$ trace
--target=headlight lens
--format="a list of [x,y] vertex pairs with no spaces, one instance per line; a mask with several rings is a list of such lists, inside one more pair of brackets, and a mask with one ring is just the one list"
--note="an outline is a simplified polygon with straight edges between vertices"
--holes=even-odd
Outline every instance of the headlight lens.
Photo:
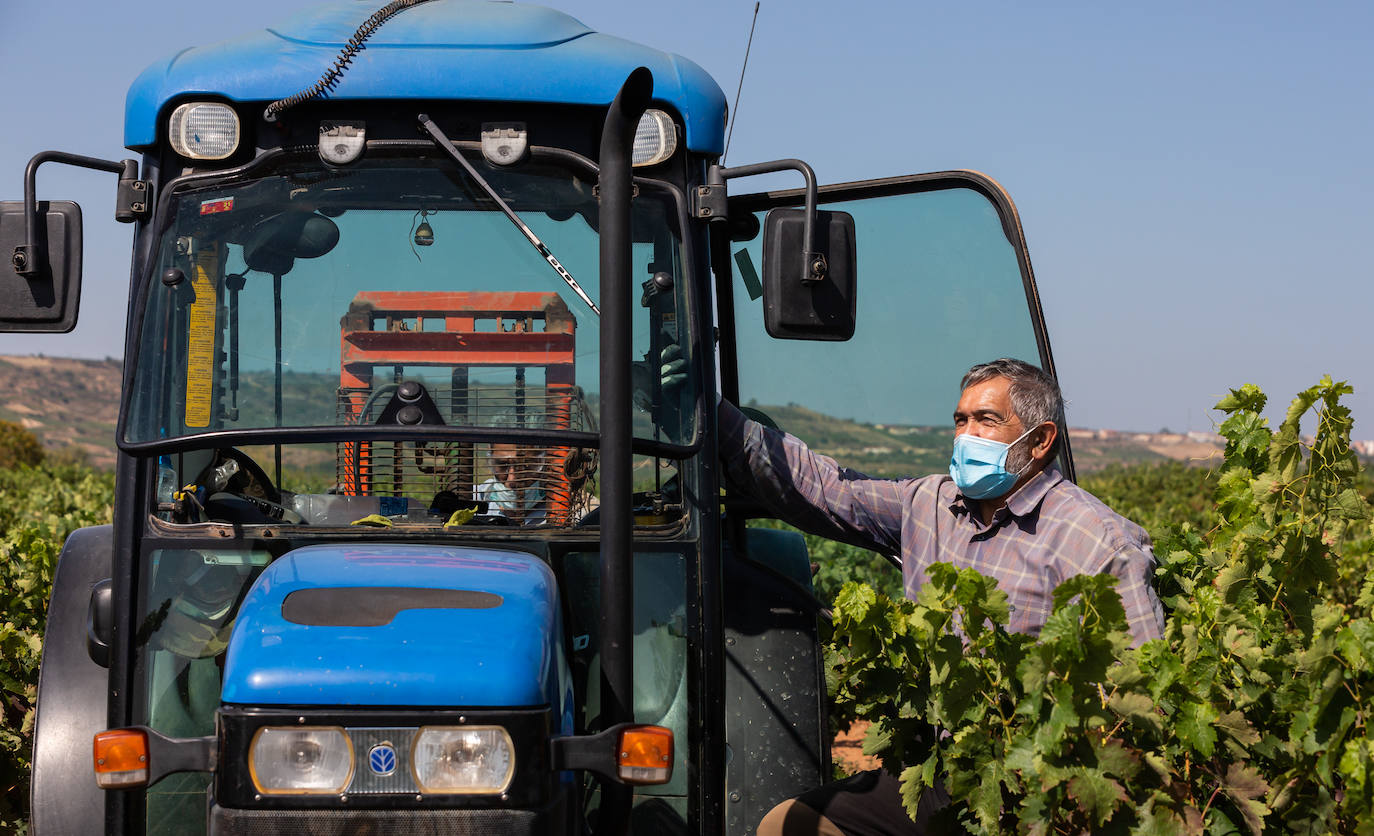
[[352,778],[354,756],[351,743],[343,729],[335,727],[264,727],[255,734],[249,750],[250,772],[254,785],[262,794],[333,794],[343,792]]
[[171,115],[168,125],[168,136],[170,144],[179,155],[193,160],[222,160],[230,156],[237,150],[240,139],[240,128],[238,116],[232,108],[225,104],[214,102],[193,102],[178,106]]
[[469,727],[422,727],[417,736],[412,751],[414,774],[422,792],[444,794],[494,794],[503,792],[510,786],[514,773],[514,747],[510,736],[505,729],[498,726],[473,726]]
[[634,167],[654,165],[669,159],[675,152],[677,145],[676,129],[671,117],[661,110],[650,109],[643,114],[638,124],[633,142],[631,162]]

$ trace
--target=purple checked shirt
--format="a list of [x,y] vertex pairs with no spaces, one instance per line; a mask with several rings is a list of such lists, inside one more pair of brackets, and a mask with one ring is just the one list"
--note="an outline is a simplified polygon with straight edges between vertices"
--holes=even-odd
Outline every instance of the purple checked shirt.
[[797,438],[750,421],[729,402],[720,403],[720,454],[730,479],[785,520],[809,532],[884,553],[900,555],[906,596],[915,598],[930,565],[944,561],[995,578],[1011,604],[1010,630],[1037,635],[1051,612],[1053,588],[1074,575],[1108,573],[1116,577],[1135,645],[1162,635],[1163,613],[1151,581],[1154,563],[1149,534],[1049,467],[1013,493],[985,527],[974,502],[961,495],[947,474],[900,480],[873,478],[838,465],[832,458],[812,452]]

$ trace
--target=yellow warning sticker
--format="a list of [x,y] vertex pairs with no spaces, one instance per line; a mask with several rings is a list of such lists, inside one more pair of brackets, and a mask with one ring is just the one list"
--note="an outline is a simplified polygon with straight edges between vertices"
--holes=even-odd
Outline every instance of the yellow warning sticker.
[[211,416],[216,328],[217,296],[212,277],[219,267],[218,248],[213,246],[199,250],[193,272],[192,287],[196,296],[189,313],[187,357],[185,426],[189,428],[203,428],[209,425]]

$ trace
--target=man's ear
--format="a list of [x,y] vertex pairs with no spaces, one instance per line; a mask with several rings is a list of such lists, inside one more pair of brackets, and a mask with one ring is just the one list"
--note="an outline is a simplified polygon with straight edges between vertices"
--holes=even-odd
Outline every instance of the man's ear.
[[1040,461],[1047,459],[1057,437],[1059,427],[1053,422],[1046,422],[1040,424],[1037,428],[1038,435],[1033,437],[1034,445],[1031,450],[1033,460]]

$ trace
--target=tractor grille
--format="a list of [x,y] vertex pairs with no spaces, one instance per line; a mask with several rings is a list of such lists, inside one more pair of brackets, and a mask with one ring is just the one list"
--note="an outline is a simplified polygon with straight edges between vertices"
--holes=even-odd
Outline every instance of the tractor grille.
[[513,810],[311,810],[291,811],[230,809],[212,806],[209,833],[213,836],[350,836],[389,834],[412,836],[484,836],[495,833],[519,835],[533,834],[547,828],[549,821],[535,811]]
[[[590,510],[594,487],[596,451],[578,448],[498,443],[349,442],[337,445],[336,478],[345,495],[402,496],[428,499],[446,490],[462,500],[487,500],[489,513],[506,518],[516,525],[572,525]],[[594,423],[578,388],[568,385],[454,388],[436,385],[427,389],[446,424],[505,428],[594,431]],[[337,405],[339,423],[365,423],[375,420],[386,404],[385,389],[340,388]]]
[[[350,795],[407,793],[413,795],[418,791],[413,777],[406,765],[411,762],[411,747],[416,736],[416,728],[349,728],[346,732],[359,759],[351,782],[345,792]],[[382,774],[368,767],[372,748],[384,744],[392,748],[391,764],[392,769]]]

